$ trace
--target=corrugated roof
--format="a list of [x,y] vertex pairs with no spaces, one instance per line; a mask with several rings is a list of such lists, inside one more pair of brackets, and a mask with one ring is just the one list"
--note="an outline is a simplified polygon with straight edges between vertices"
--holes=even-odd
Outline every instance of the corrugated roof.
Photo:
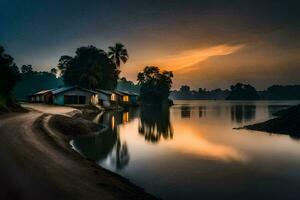
[[60,93],[68,91],[76,87],[74,86],[70,86],[66,87],[63,87],[56,89],[53,90],[52,93],[53,94],[55,95]]
[[77,89],[81,90],[95,94],[98,94],[96,93],[98,92],[87,89],[77,86],[67,86],[69,87],[64,87],[56,89],[52,91],[52,94],[55,95],[65,92],[66,92],[73,89]]
[[124,95],[135,96],[139,96],[139,94],[132,92],[128,91],[124,91],[118,90],[114,92],[118,92]]
[[97,92],[102,93],[108,95],[110,95],[114,92],[107,90],[96,89]]
[[116,91],[115,89],[114,93],[121,96],[124,96],[125,94],[119,91]]
[[139,96],[139,94],[134,92],[129,92],[129,94],[135,96]]
[[51,90],[43,90],[33,94],[34,95],[42,95],[52,91],[54,89],[49,89]]

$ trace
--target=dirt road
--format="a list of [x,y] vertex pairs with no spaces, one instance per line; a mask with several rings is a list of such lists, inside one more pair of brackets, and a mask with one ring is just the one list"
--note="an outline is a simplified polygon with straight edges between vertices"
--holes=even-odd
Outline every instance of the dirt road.
[[[36,199],[40,198],[47,199],[140,199],[153,199],[153,197],[147,194],[141,189],[135,186],[125,179],[100,167],[88,160],[84,159],[69,148],[66,148],[60,145],[43,129],[43,123],[46,117],[49,117],[54,109],[60,110],[62,115],[73,110],[67,109],[63,111],[56,107],[42,107],[37,108],[38,111],[31,111],[27,113],[17,114],[6,114],[0,116],[0,158],[1,162],[0,171],[0,184],[1,188],[0,199]],[[60,140],[60,136],[54,136],[56,140]],[[47,115],[43,110],[47,111]]]

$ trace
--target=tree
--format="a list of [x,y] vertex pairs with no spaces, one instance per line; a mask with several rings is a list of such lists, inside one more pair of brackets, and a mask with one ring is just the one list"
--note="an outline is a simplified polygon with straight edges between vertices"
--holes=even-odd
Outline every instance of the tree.
[[180,91],[186,93],[190,92],[190,87],[187,85],[182,85],[180,89]]
[[148,66],[146,67],[145,67],[143,72],[138,73],[137,80],[138,78],[139,83],[141,86],[140,92],[141,102],[147,104],[163,104],[168,102],[168,98],[170,93],[170,91],[172,84],[173,73],[170,71],[166,71],[160,72],[160,68],[153,66]]
[[60,58],[59,64],[60,70],[64,72],[62,76],[66,85],[79,85],[86,88],[91,89],[97,88],[110,90],[116,88],[117,84],[118,77],[120,72],[117,68],[115,64],[109,59],[107,55],[104,51],[93,46],[86,47],[81,47],[76,50],[76,54],[73,58],[69,56],[64,56]]
[[4,49],[1,45],[0,48],[0,96],[1,104],[4,104],[4,106],[10,106],[13,104],[12,91],[16,83],[20,78],[19,72],[18,68],[14,62],[12,57],[10,55],[6,54]]
[[51,73],[56,76],[58,71],[57,70],[56,68],[52,68],[50,71],[50,73]]
[[32,65],[22,65],[21,70],[22,73],[31,73],[33,70]]
[[58,78],[53,74],[49,72],[40,72],[34,71],[31,73],[24,73],[20,74],[21,76],[21,80],[17,82],[16,86],[14,88],[14,95],[15,95],[17,99],[24,100],[28,98],[28,95],[33,94],[39,91],[47,89],[56,88],[60,87],[65,85],[64,84],[62,78],[58,77]]
[[121,61],[125,64],[127,61],[129,57],[124,45],[120,43],[116,43],[115,46],[112,46],[108,47],[109,49],[108,55],[110,59],[114,62],[117,67],[119,68],[121,64]]
[[71,59],[72,61],[72,57],[67,55],[64,55],[60,57],[59,61],[58,66],[57,66],[60,72],[60,75],[63,76],[66,70],[69,67],[70,63]]
[[228,97],[227,96],[227,100],[259,100],[260,98],[256,90],[253,86],[252,86],[248,84],[238,83],[235,85],[231,85],[231,91]]
[[138,84],[133,83],[132,81],[128,80],[124,77],[122,77],[122,79],[121,77],[119,81],[118,79],[118,82],[117,89],[120,90],[132,92],[139,93],[140,91],[140,85]]

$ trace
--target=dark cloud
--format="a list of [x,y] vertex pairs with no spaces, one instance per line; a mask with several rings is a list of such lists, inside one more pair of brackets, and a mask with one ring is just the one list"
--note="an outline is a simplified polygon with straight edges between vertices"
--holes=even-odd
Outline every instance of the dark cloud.
[[[84,1],[75,0],[69,1],[47,0],[42,1],[36,0],[1,0],[0,5],[0,41],[16,59],[18,64],[32,64],[43,70],[56,65],[59,56],[63,54],[73,54],[77,46],[92,44],[104,48],[117,41],[123,41],[130,51],[133,59],[132,65],[134,65],[134,55],[140,59],[152,56],[153,52],[176,53],[185,50],[208,47],[221,44],[227,44],[231,45],[244,44],[249,46],[261,44],[260,49],[261,54],[269,55],[268,52],[271,46],[285,54],[293,53],[299,49],[300,19],[300,1],[263,1],[249,1],[233,0],[229,1],[213,0],[202,1],[196,0],[184,1],[180,0],[164,1],[159,0],[113,1]],[[238,65],[238,57],[233,64]],[[230,75],[225,77],[230,80]]]

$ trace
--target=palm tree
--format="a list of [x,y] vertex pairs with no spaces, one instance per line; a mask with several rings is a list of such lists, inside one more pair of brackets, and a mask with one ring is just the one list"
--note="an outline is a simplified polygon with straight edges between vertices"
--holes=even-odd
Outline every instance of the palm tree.
[[121,63],[121,61],[125,64],[129,57],[124,45],[120,43],[116,43],[115,46],[112,46],[108,47],[109,49],[108,55],[111,60],[115,63],[117,67],[120,67]]
[[50,73],[51,73],[56,76],[58,71],[57,70],[56,68],[52,68],[50,71]]

